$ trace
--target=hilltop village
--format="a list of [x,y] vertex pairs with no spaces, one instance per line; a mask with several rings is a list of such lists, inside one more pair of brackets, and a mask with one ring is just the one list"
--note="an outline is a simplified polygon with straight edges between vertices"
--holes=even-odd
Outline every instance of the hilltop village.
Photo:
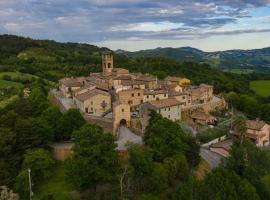
[[74,108],[78,108],[83,114],[88,121],[97,123],[105,129],[118,135],[120,126],[124,125],[139,135],[143,135],[145,129],[148,123],[150,112],[153,110],[160,114],[164,117],[174,121],[188,121],[192,123],[200,123],[205,124],[214,123],[214,119],[209,113],[217,108],[221,108],[226,106],[225,102],[222,98],[218,97],[213,94],[213,86],[204,84],[198,86],[190,85],[191,81],[187,78],[173,77],[170,76],[161,81],[155,76],[149,74],[135,73],[131,73],[126,69],[114,67],[113,55],[109,51],[102,54],[102,73],[91,73],[88,77],[66,78],[59,80],[59,85],[58,98],[62,103],[63,109]]

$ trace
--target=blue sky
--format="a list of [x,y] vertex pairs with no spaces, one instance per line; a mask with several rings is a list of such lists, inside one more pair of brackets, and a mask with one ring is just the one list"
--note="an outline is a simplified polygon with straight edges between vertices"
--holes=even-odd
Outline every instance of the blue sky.
[[105,46],[114,49],[136,50],[160,47],[172,47],[191,46],[207,51],[213,51],[231,49],[247,49],[267,47],[270,46],[270,0],[153,0],[0,0],[0,34],[6,33],[27,36],[39,39],[52,39],[63,42],[81,42],[95,44],[99,46]]

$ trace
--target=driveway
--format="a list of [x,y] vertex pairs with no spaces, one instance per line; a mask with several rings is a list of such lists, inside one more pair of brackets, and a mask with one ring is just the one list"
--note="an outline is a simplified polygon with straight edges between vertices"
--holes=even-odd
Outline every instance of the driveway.
[[205,148],[202,148],[201,146],[200,153],[201,157],[208,162],[210,166],[212,169],[216,167],[220,164],[223,157],[220,155],[216,153],[212,152],[209,150]]

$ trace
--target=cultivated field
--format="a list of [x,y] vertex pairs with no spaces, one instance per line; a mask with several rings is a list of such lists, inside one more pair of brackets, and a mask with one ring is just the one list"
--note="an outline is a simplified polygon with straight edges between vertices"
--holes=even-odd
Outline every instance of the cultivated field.
[[258,95],[263,96],[265,97],[270,96],[270,80],[261,80],[257,81],[252,81],[250,84],[250,88],[258,94]]

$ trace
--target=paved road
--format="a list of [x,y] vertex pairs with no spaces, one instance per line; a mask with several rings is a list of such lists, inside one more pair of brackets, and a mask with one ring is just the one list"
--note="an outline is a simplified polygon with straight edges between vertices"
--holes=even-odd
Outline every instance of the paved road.
[[200,153],[201,157],[208,162],[211,168],[214,168],[218,166],[221,161],[222,158],[224,158],[220,155],[216,153],[212,152],[205,148],[201,148]]
[[120,126],[118,136],[117,146],[118,145],[117,149],[120,150],[126,150],[126,144],[130,142],[131,143],[138,144],[142,144],[142,137],[139,136],[133,133],[130,129],[125,126]]

